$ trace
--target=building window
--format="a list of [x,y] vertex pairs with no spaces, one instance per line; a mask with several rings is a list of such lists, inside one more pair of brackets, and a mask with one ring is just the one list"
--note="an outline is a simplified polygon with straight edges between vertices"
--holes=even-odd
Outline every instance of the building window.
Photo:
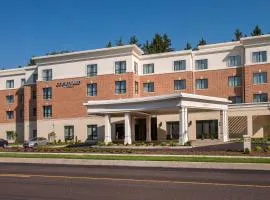
[[44,118],[48,118],[52,117],[52,106],[43,106],[43,116]]
[[47,70],[43,70],[42,73],[43,81],[51,81],[52,79],[52,69],[45,69]]
[[89,64],[91,65],[87,65],[87,77],[97,76],[97,64]]
[[145,83],[143,84],[144,88],[144,92],[154,92],[154,82],[148,82],[150,83]]
[[37,83],[36,82],[38,78],[38,74],[33,74],[33,83]]
[[139,92],[139,84],[136,80],[135,82],[135,94],[138,94]]
[[9,95],[7,96],[6,97],[6,103],[10,104],[13,103],[14,103],[14,95]]
[[37,110],[38,109],[34,108],[33,109],[32,117],[33,115],[35,117],[37,114]]
[[144,64],[143,67],[143,74],[149,74],[154,73],[154,64],[152,63],[150,64]]
[[267,51],[260,51],[258,52],[252,52],[252,62],[255,63],[263,62],[267,62]]
[[138,63],[136,62],[134,62],[134,73],[138,75]]
[[13,119],[14,119],[14,111],[7,111],[6,113],[6,117],[8,120]]
[[186,89],[186,80],[174,80],[174,90],[182,90]]
[[236,87],[241,86],[241,77],[239,76],[232,76],[228,77],[228,83],[229,87]]
[[43,99],[47,100],[52,99],[52,88],[50,87],[48,88],[43,88]]
[[35,128],[32,132],[32,138],[37,138],[37,130]]
[[90,83],[92,84],[87,84],[87,96],[97,96],[97,83]]
[[14,88],[14,80],[6,80],[6,88]]
[[202,59],[200,60],[196,60],[195,63],[195,69],[197,70],[208,69],[208,59]]
[[126,73],[126,61],[119,61],[115,62],[115,74],[119,74]]
[[235,55],[237,56],[229,56],[228,59],[228,63],[227,61],[228,67],[240,66],[241,64],[241,56],[239,55]]
[[242,103],[242,97],[240,96],[230,96],[228,99],[233,102],[231,103],[234,104]]
[[73,140],[74,138],[74,126],[64,126],[64,135],[65,141],[69,140]]
[[196,82],[196,89],[207,89],[208,87],[208,79],[197,79]]
[[21,80],[21,86],[24,86],[26,82],[26,81],[23,77]]
[[177,71],[186,70],[186,60],[180,60],[178,61],[174,61],[174,71]]
[[267,72],[261,72],[257,73],[253,73],[253,84],[262,84],[267,83]]
[[7,131],[6,134],[6,140],[10,141],[14,140],[14,135],[15,137],[14,131]]
[[32,93],[32,99],[35,100],[36,98],[36,90],[33,90]]
[[167,139],[171,140],[169,139],[179,139],[179,121],[174,121],[172,122],[166,122],[166,125]]
[[126,81],[116,81],[115,84],[115,93],[118,94],[125,94],[126,92]]
[[98,138],[98,130],[97,125],[87,125],[87,140],[97,140]]
[[266,93],[262,93],[260,94],[254,94],[253,97],[253,102],[268,102],[268,94]]

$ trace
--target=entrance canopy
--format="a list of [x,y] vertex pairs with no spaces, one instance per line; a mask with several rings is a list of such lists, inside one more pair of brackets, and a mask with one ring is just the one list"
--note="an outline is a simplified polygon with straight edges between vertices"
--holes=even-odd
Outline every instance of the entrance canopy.
[[228,118],[227,113],[229,101],[228,99],[184,93],[174,94],[169,95],[145,97],[126,99],[111,100],[89,101],[84,104],[87,108],[88,115],[105,115],[105,137],[104,142],[108,143],[112,141],[111,132],[111,116],[116,115],[123,114],[125,121],[125,144],[132,144],[132,136],[135,136],[133,119],[135,115],[141,114],[146,116],[147,122],[147,141],[151,141],[151,115],[179,113],[179,144],[184,145],[188,140],[188,112],[192,111],[207,110],[220,110],[220,131],[219,138],[224,141],[228,141]]
[[224,98],[221,98],[199,95],[183,93],[178,94],[174,94],[158,96],[144,97],[124,99],[110,100],[105,100],[89,101],[83,105],[87,106],[87,110],[89,115],[94,114],[111,114],[115,113],[138,112],[144,112],[148,114],[170,113],[174,112],[178,112],[180,107],[185,107],[192,110],[198,110],[202,109],[207,110],[228,110],[228,105],[230,101]]

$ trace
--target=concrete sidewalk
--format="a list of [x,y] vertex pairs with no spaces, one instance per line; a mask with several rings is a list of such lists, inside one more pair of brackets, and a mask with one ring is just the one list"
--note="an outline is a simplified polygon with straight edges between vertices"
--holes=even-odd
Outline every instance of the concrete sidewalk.
[[115,160],[97,160],[75,159],[66,159],[44,158],[0,158],[0,163],[14,163],[37,164],[44,164],[67,165],[76,165],[99,166],[114,166],[137,167],[147,167],[170,168],[182,168],[205,169],[221,169],[256,170],[265,170],[270,171],[270,165],[268,164],[241,163],[224,163],[202,162],[191,162],[169,161],[137,161]]

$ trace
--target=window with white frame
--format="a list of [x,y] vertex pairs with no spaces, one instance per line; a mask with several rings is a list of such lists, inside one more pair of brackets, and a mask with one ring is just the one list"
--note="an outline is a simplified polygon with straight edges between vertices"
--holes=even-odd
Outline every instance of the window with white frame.
[[90,83],[92,84],[87,84],[87,96],[97,96],[97,83]]
[[46,69],[42,71],[43,82],[44,81],[51,81],[52,79],[52,69]]
[[116,61],[115,64],[115,74],[121,74],[126,73],[126,61]]
[[6,131],[6,139],[9,141],[14,140],[14,135],[15,137],[14,131]]
[[14,88],[14,80],[6,80],[6,87],[7,89],[12,88]]
[[143,74],[149,74],[154,73],[154,64],[152,63],[150,64],[144,64],[143,67]]
[[6,103],[9,104],[14,103],[14,95],[7,95],[6,98]]
[[22,78],[21,81],[21,86],[24,86],[26,82],[25,78]]
[[87,125],[87,140],[97,140],[98,138],[98,126],[96,125]]
[[9,119],[14,119],[14,111],[6,111],[6,119],[11,120]]
[[136,62],[134,62],[134,73],[137,74],[138,74],[138,63]]
[[177,71],[186,70],[186,60],[177,60],[179,61],[174,61],[174,71]]
[[48,118],[52,117],[52,106],[51,105],[49,106],[43,106],[43,116],[44,118]]
[[196,82],[196,89],[207,89],[208,87],[208,79],[197,79]]
[[229,87],[236,87],[241,86],[241,77],[239,76],[232,76],[228,77],[228,83]]
[[89,64],[91,65],[87,65],[87,77],[97,76],[97,64]]
[[235,55],[233,56],[229,56],[228,59],[227,63],[228,67],[240,66],[241,64],[241,56],[239,55]]
[[254,94],[253,97],[253,102],[259,103],[260,102],[268,102],[268,94],[266,93],[261,93],[259,94]]
[[52,99],[52,88],[50,87],[46,88],[43,88],[43,99],[47,100]]
[[256,73],[253,73],[253,84],[262,84],[267,83],[267,72],[260,72]]
[[154,82],[147,82],[149,83],[145,83],[143,84],[144,88],[144,92],[154,92]]
[[198,70],[208,69],[208,59],[202,59],[200,60],[196,60],[195,63],[195,69]]
[[257,52],[252,52],[252,62],[255,63],[263,62],[267,62],[267,51],[259,51]]
[[126,92],[126,81],[115,81],[115,93],[118,94],[125,94]]
[[186,89],[186,80],[174,80],[174,90],[182,90]]
[[72,140],[74,139],[74,126],[64,126],[64,135],[65,141]]

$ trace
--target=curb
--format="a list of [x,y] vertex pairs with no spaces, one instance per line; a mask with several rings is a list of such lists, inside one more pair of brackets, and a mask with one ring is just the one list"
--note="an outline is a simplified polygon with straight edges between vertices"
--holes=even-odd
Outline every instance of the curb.
[[153,168],[151,167],[162,168],[182,168],[205,169],[214,169],[235,170],[259,170],[270,171],[270,165],[268,164],[241,163],[217,163],[195,162],[188,162],[166,161],[136,161],[114,160],[96,160],[74,159],[58,159],[52,158],[54,159],[48,158],[0,158],[0,163],[11,163],[30,164],[65,165],[69,165],[92,166],[108,166],[121,167],[119,166],[126,167],[146,167]]

